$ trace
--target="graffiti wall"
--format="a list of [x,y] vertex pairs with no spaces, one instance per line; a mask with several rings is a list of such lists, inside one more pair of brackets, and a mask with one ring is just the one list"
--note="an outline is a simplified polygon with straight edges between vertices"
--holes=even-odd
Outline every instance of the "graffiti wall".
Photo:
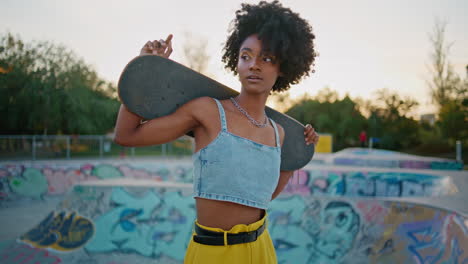
[[5,248],[1,250],[0,255],[0,262],[6,264],[35,264],[39,263],[44,264],[54,264],[63,263],[61,259],[53,254],[45,250],[21,244],[12,243],[12,244]]
[[[272,202],[269,210],[268,227],[276,250],[279,263],[468,263],[468,218],[453,212],[409,203],[352,197],[337,197],[293,194],[283,194]],[[190,184],[180,187],[149,187],[146,182],[139,187],[102,187],[87,185],[77,185],[50,215],[20,237],[20,241],[0,250],[0,263],[182,263],[187,245],[192,233],[195,211]]]
[[[147,179],[160,182],[165,181],[171,181],[183,183],[192,183],[192,165],[190,161],[166,163],[162,162],[145,162],[139,161],[131,162],[125,161],[123,162],[82,162],[58,163],[38,162],[29,164],[15,163],[0,164],[0,205],[12,201],[23,199],[42,199],[51,196],[64,195],[74,184],[91,180],[124,178]],[[347,171],[338,167],[333,169],[325,169],[318,167],[307,167],[296,172],[286,188],[286,192],[301,194],[321,194],[355,196],[403,197],[408,196],[438,196],[452,193],[457,190],[450,181],[450,177],[440,176],[433,172],[423,173],[416,173],[366,170],[360,171]]]
[[123,178],[148,179],[156,181],[165,181],[188,182],[192,182],[192,169],[191,164],[186,162],[168,163],[137,162],[130,165],[128,162],[117,163],[97,162],[85,162],[81,163],[73,162],[68,163],[40,162],[23,164],[21,163],[10,163],[0,164],[0,204],[7,202],[25,198],[32,199],[41,199],[50,196],[65,195],[73,185],[77,183],[91,180]]
[[463,170],[463,163],[448,159],[426,157],[413,155],[392,151],[375,149],[359,148],[348,148],[335,153],[331,157],[331,161],[327,162],[336,165],[342,165],[351,166],[368,167],[391,168],[416,169],[445,170]]
[[366,158],[344,157],[333,158],[333,164],[336,165],[354,166],[367,167],[376,167],[393,168],[416,169],[448,170],[463,170],[463,164],[459,162],[453,161],[436,161],[414,160],[383,159],[370,159]]
[[305,195],[311,194],[356,197],[409,197],[413,196],[426,197],[448,195],[458,192],[456,186],[452,183],[450,178],[433,174],[400,172],[351,171],[345,171],[337,169],[324,170],[324,169],[307,169],[295,171],[293,176],[290,180],[285,188],[284,192]]
[[75,213],[76,212],[68,213],[65,210],[60,212],[52,212],[41,222],[35,227],[20,237],[20,240],[36,248],[48,248],[60,251],[70,251],[75,250],[87,243],[90,238],[94,235],[94,225],[90,220]]

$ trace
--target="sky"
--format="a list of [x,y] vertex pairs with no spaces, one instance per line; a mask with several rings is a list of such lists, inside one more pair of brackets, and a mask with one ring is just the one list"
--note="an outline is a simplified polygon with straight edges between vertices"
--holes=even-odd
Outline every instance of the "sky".
[[[389,0],[385,1],[365,0],[342,1],[334,0],[283,0],[283,5],[298,13],[312,25],[316,40],[315,46],[320,55],[316,61],[315,72],[290,89],[290,96],[295,98],[306,93],[312,96],[325,87],[329,87],[341,96],[348,94],[353,98],[373,99],[377,90],[387,88],[404,96],[409,96],[421,103],[414,115],[436,112],[431,102],[426,81],[430,78],[429,70],[431,46],[428,36],[433,30],[436,19],[445,20],[447,24],[445,39],[452,44],[448,58],[457,73],[463,78],[467,76],[465,68],[468,61],[468,0]],[[207,40],[207,50],[210,56],[208,72],[217,80],[236,90],[240,90],[238,79],[225,69],[221,61],[222,48],[227,36],[229,24],[242,2],[255,3],[259,1],[238,1],[204,0],[190,1],[174,0],[168,1],[74,0],[0,0],[0,34],[12,33],[27,41],[51,41],[69,48],[95,69],[102,78],[117,83],[120,73],[128,62],[139,54],[141,47],[149,40],[165,38],[168,34],[173,33],[174,51],[170,58],[183,63],[182,47],[186,44],[185,33],[189,31],[193,35]]]

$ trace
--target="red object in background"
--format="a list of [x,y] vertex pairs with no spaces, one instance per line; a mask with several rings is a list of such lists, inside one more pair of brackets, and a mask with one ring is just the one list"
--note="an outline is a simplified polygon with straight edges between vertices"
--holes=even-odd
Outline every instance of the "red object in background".
[[366,142],[367,138],[367,135],[365,131],[362,131],[359,136],[360,143],[361,142]]
[[359,136],[359,140],[362,148],[363,147],[364,147],[367,140],[367,135],[365,131],[361,131],[360,135]]

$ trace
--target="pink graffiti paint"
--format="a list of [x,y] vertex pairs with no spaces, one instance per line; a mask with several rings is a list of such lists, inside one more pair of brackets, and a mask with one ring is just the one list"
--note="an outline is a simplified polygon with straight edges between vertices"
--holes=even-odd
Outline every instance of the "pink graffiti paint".
[[6,170],[0,169],[0,178],[3,178],[8,176],[9,174],[10,173]]
[[324,179],[316,179],[313,184],[315,188],[316,187],[317,187],[325,191],[326,190],[328,186],[328,182]]
[[81,169],[86,170],[92,170],[94,166],[91,164],[85,164],[83,165],[82,165]]
[[399,162],[400,168],[404,168],[421,169],[429,169],[431,168],[430,163],[431,162],[423,161],[405,160],[402,160],[400,161]]
[[4,252],[0,257],[1,263],[7,263],[30,264],[35,264],[39,263],[44,264],[56,264],[61,263],[61,259],[55,256],[51,255],[48,251],[36,248],[26,245],[16,245],[2,251]]
[[52,195],[64,194],[68,191],[73,184],[89,180],[96,180],[97,178],[93,176],[89,176],[81,173],[77,174],[75,169],[56,169],[56,170],[49,168],[43,168],[42,173],[46,176],[48,183],[48,193]]
[[289,180],[284,190],[287,193],[294,194],[309,195],[310,193],[310,189],[307,185],[309,177],[309,176],[306,171],[302,170],[296,170],[293,175]]
[[356,204],[357,208],[359,208],[364,218],[367,222],[371,222],[379,224],[383,224],[384,222],[385,217],[388,213],[388,209],[383,207],[378,202],[374,202],[362,201]]
[[140,169],[135,169],[130,167],[126,165],[122,165],[124,166],[119,166],[118,168],[124,175],[124,177],[142,179],[150,179],[161,180],[160,177],[147,171],[148,170]]
[[86,164],[82,165],[80,169],[82,173],[89,175],[90,175],[94,167],[92,164]]

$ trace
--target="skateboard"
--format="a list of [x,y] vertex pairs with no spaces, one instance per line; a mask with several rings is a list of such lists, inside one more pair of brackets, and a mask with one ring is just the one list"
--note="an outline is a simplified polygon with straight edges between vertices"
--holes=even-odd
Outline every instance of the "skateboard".
[[[196,98],[206,96],[222,100],[238,95],[238,92],[183,65],[168,59],[153,55],[145,55],[137,57],[128,63],[121,74],[118,85],[119,96],[124,105],[133,113],[145,119],[152,119],[170,114],[187,102]],[[281,153],[281,170],[295,170],[303,167],[310,161],[314,153],[314,144],[306,145],[304,138],[304,126],[296,120],[271,108],[265,107],[266,114],[276,122],[282,125],[287,135],[284,140]],[[193,136],[193,132],[187,135]]]

